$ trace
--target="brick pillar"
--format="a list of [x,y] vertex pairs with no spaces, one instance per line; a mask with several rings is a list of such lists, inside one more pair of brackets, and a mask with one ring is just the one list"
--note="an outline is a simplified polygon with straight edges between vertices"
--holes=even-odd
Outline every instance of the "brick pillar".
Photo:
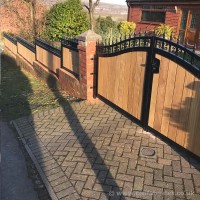
[[78,43],[79,58],[80,82],[82,91],[82,95],[84,99],[86,99],[91,102],[93,102],[96,100],[93,98],[94,94],[94,70],[96,66],[95,67],[96,43],[99,40],[101,40],[101,36],[97,35],[97,34],[90,30],[86,32],[78,36],[77,35]]

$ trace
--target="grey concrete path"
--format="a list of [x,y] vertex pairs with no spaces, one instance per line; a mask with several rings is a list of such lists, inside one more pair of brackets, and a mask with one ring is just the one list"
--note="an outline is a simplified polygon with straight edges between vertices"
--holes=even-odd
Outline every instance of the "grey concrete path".
[[28,177],[25,159],[18,142],[14,132],[13,131],[8,125],[8,123],[4,122],[0,122],[0,131],[1,141],[0,139],[1,145],[0,144],[1,150],[1,165],[0,163],[1,169],[1,200],[38,200],[37,194],[34,190],[32,182]]
[[[138,199],[159,200],[172,200],[189,199],[200,200],[200,162],[190,156],[181,149],[169,144],[150,133],[145,132],[143,129],[107,105],[104,104],[100,105],[96,104],[92,105],[86,102],[69,104],[59,108],[44,112],[28,117],[20,118],[15,121],[16,125],[41,167],[56,195],[58,200],[73,200],[77,199],[88,200],[96,199],[101,200],[134,200]],[[149,148],[155,150],[155,155],[146,157],[140,153],[144,148]]]

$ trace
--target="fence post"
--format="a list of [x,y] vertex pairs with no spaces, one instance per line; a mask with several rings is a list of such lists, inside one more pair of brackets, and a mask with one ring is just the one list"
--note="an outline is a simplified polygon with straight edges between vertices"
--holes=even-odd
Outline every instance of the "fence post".
[[94,94],[94,86],[95,88],[94,82],[95,76],[94,71],[95,73],[96,57],[96,45],[97,41],[101,41],[102,40],[101,36],[90,30],[82,34],[78,36],[77,35],[78,42],[79,62],[79,75],[82,93],[82,98],[86,99],[91,102],[93,102],[96,100],[93,98]]

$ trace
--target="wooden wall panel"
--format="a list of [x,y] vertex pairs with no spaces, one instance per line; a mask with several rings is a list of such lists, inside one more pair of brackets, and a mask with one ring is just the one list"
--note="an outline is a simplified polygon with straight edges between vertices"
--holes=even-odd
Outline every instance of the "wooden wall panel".
[[79,74],[79,56],[78,52],[68,49],[63,47],[63,66],[73,72],[77,74]]
[[55,73],[57,72],[57,69],[61,68],[61,61],[59,57],[53,54],[38,46],[36,46],[36,57],[37,61],[44,65],[46,67],[50,70]]
[[200,103],[200,82],[193,75],[188,72],[182,67],[170,60],[161,56],[155,56],[160,59],[160,70],[159,74],[154,74],[152,91],[152,95],[150,109],[149,122],[149,126],[177,143],[187,149],[199,156],[200,156]]
[[188,130],[185,140],[185,148],[189,149],[191,151],[199,156],[200,156],[200,82],[196,77],[193,83],[192,81],[188,86],[189,89],[192,89],[193,93],[192,94],[190,108],[189,116],[188,121],[187,132]]
[[18,42],[17,44],[18,52],[19,54],[31,64],[33,65],[33,63],[35,60],[35,53],[34,53],[30,50]]
[[98,80],[98,94],[99,94],[121,108],[135,117],[140,119],[141,115],[141,103],[143,92],[143,86],[146,62],[146,58],[147,54],[146,52],[132,52],[112,57],[99,57]]
[[17,45],[13,44],[11,41],[6,38],[4,38],[4,44],[12,53],[16,55],[17,53]]

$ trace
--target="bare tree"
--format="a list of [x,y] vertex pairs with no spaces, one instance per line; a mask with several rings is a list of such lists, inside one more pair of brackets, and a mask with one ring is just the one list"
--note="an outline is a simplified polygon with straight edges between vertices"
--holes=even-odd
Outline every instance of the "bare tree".
[[[24,12],[18,7],[16,9],[16,4],[15,6],[16,1],[14,0],[2,0],[1,5],[7,8],[7,10],[11,12],[17,18],[13,18],[16,20],[13,20],[13,25],[19,29],[23,33],[29,38],[32,40],[38,35],[42,28],[41,29],[42,19],[38,21],[38,16],[37,18],[36,13],[38,10],[38,13],[37,14],[44,15],[45,9],[38,1],[39,0],[21,0],[20,2],[24,3],[26,6],[28,12],[25,17],[22,13]],[[39,12],[40,8],[42,8],[42,11],[40,11]],[[16,22],[17,20],[17,24]]]
[[95,7],[99,5],[100,1],[101,0],[96,0],[93,4],[93,0],[89,0],[89,5],[87,6],[88,5],[84,5],[88,11],[89,15],[90,23],[90,29],[93,30],[94,28],[94,13]]
[[37,33],[36,30],[36,22],[35,24],[36,20],[36,16],[35,18],[36,14],[36,0],[23,0],[27,3],[28,3],[30,11],[30,16],[32,31],[33,37],[35,37]]

